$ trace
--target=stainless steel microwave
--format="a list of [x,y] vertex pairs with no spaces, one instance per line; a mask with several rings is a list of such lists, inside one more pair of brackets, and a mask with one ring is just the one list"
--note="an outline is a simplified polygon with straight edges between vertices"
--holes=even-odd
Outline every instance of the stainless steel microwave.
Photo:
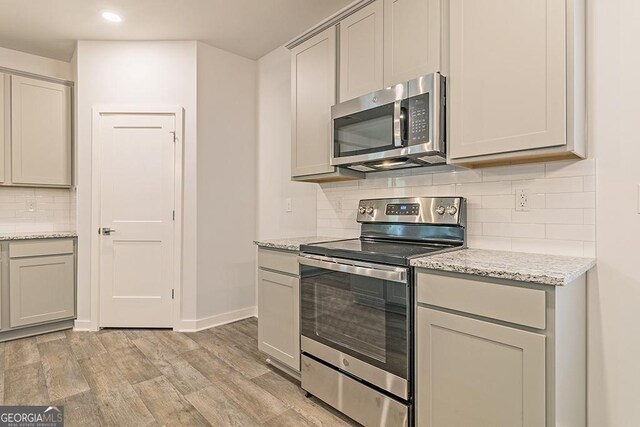
[[332,106],[332,124],[331,165],[345,167],[358,171],[367,172],[415,167],[446,163],[445,113],[446,103],[446,78],[439,73],[434,73],[344,102]]

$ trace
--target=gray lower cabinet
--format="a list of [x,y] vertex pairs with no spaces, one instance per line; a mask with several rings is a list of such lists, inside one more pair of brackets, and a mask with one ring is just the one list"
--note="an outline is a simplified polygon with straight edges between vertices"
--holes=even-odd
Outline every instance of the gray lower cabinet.
[[440,311],[419,307],[417,311],[417,328],[419,332],[417,369],[418,399],[418,425],[427,427],[460,425],[469,426],[543,426],[545,417],[545,336]]
[[15,327],[74,317],[75,312],[74,283],[74,259],[72,254],[67,255],[34,257],[14,259],[10,259],[10,327]]
[[2,252],[8,261],[1,265],[8,270],[8,274],[3,272],[2,277],[2,326],[0,332],[0,340],[9,339],[70,327],[75,316],[75,248],[74,239],[40,239],[36,240],[13,241],[3,245]]
[[270,356],[270,361],[277,366],[291,369],[295,373],[300,373],[300,325],[299,318],[300,296],[300,282],[297,259],[298,252],[274,250],[260,248],[258,252],[258,263],[259,267],[258,276],[258,345],[260,350]]
[[416,297],[416,425],[427,427],[467,426],[490,427],[586,426],[586,281],[584,275],[566,286],[549,286],[418,269]]

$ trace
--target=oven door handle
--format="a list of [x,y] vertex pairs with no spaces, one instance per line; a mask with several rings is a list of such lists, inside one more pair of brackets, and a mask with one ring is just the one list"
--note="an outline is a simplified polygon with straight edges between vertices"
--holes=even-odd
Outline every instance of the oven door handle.
[[407,283],[407,269],[403,268],[360,263],[356,263],[348,264],[333,258],[318,257],[306,255],[299,255],[298,262],[302,265],[362,276],[375,278],[390,281],[402,283]]

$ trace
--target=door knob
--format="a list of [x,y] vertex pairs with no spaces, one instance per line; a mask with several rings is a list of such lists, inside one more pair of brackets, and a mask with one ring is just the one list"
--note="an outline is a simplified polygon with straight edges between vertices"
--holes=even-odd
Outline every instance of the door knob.
[[108,227],[105,227],[101,228],[101,234],[106,236],[110,235],[110,234],[115,232],[117,230],[112,229]]

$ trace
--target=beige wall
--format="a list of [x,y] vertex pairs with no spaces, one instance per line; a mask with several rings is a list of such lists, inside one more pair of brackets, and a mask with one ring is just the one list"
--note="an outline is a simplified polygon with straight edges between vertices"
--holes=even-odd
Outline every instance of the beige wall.
[[[262,239],[311,236],[316,234],[316,184],[295,182],[291,181],[291,151],[290,147],[291,135],[291,74],[290,53],[288,49],[281,47],[262,57],[258,62],[258,132],[257,151],[258,155],[257,170],[258,189],[257,196],[257,238]],[[292,212],[286,212],[286,198],[292,200]]]
[[598,261],[597,268],[589,277],[589,425],[593,427],[607,426],[624,427],[637,426],[640,422],[640,282],[638,240],[640,236],[639,194],[640,174],[640,141],[638,123],[640,116],[640,57],[638,45],[640,38],[640,3],[636,0],[589,0],[588,34],[589,136],[596,148],[597,167],[596,240]]
[[255,267],[255,250],[252,242],[255,236],[256,150],[256,62],[199,42],[197,46],[197,287],[197,316],[199,327],[212,325],[255,313],[255,295],[253,282]]
[[91,185],[92,181],[91,158],[91,134],[92,108],[101,105],[124,106],[181,106],[185,109],[184,144],[183,209],[183,267],[182,318],[196,319],[196,222],[197,218],[196,135],[196,42],[105,42],[79,41],[77,48],[77,138],[78,234],[78,290],[77,294],[78,314],[77,326],[84,328],[97,327],[97,316],[91,309],[98,296],[91,293],[91,277],[97,270],[97,264],[91,265],[91,240],[96,235],[91,225],[92,211]]

